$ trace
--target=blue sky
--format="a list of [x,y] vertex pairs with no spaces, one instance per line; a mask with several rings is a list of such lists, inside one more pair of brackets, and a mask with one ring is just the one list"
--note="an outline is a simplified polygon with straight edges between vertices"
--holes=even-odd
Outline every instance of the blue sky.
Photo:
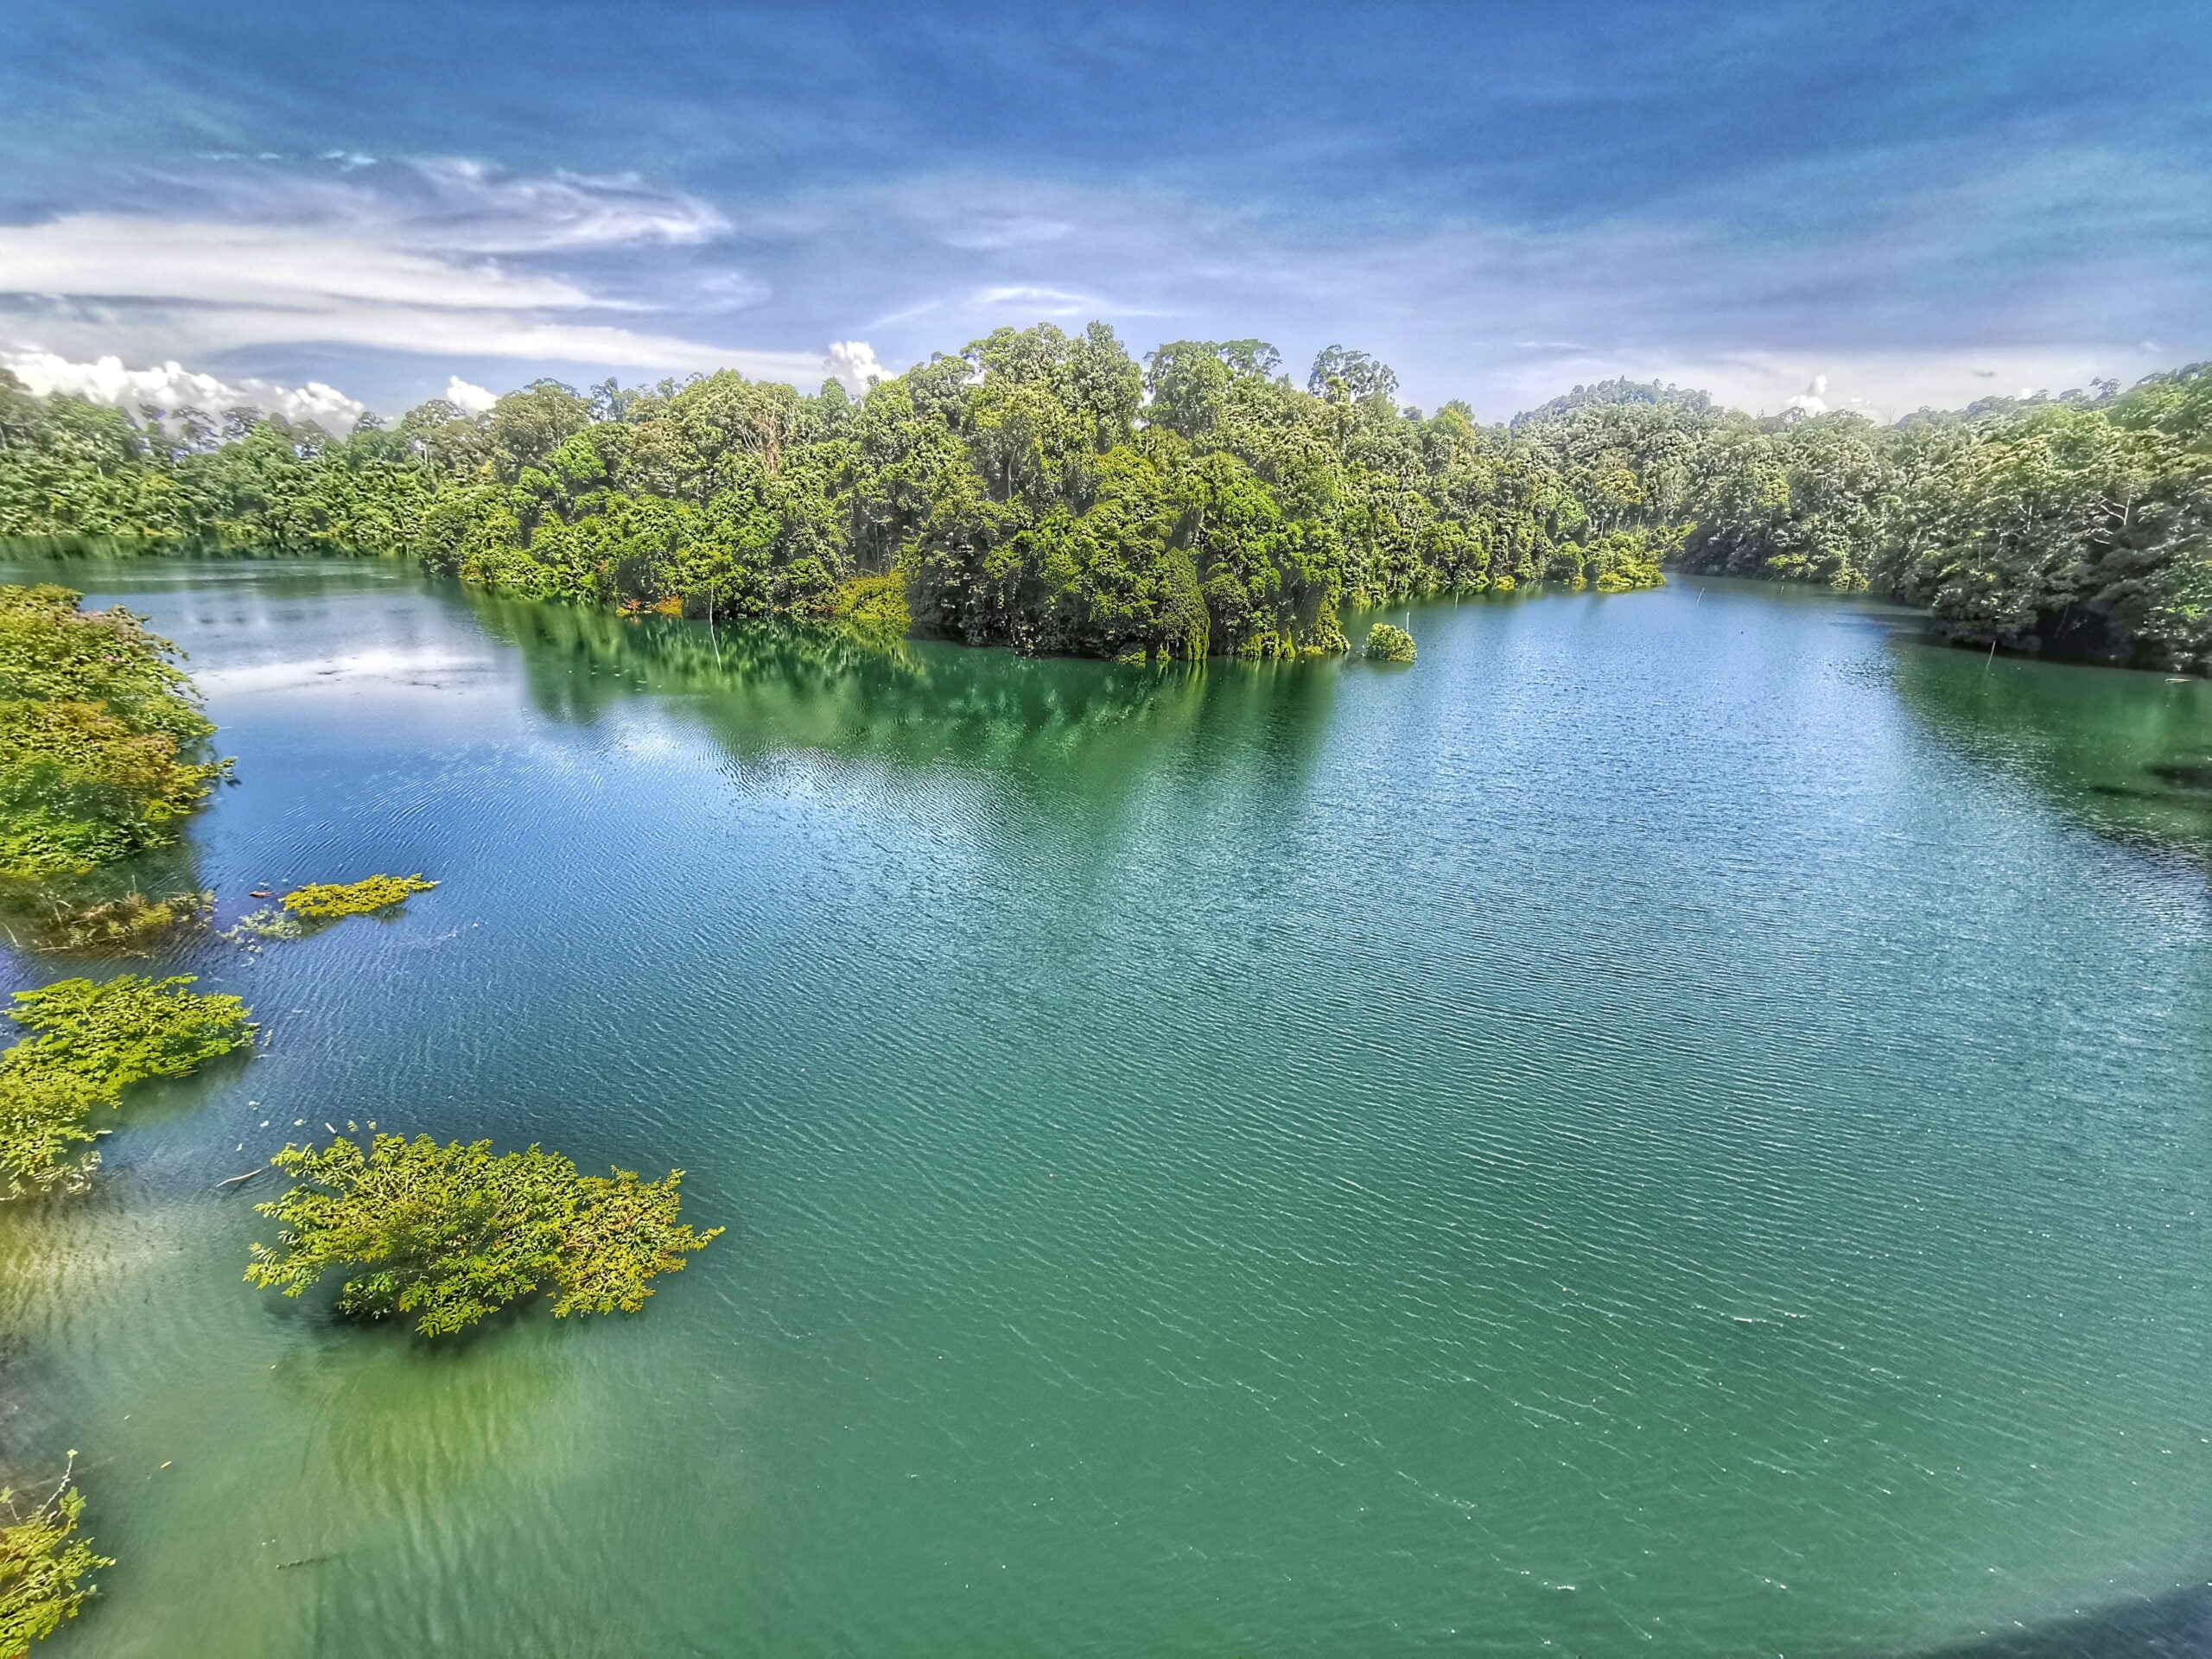
[[1488,419],[1612,372],[1694,381],[1745,407],[1774,409],[1822,377],[1821,397],[1880,414],[2212,357],[2212,7],[2197,3],[1458,5],[701,8],[561,4],[137,4],[83,0],[0,11],[0,354],[61,385],[103,355],[137,371],[164,364],[264,391],[313,381],[388,411],[463,383],[501,391],[540,375],[632,381],[726,365],[800,381],[907,364],[1000,325],[1105,318],[1140,352],[1166,339],[1262,335],[1296,365],[1337,340],[1390,360],[1415,404],[1464,396]]

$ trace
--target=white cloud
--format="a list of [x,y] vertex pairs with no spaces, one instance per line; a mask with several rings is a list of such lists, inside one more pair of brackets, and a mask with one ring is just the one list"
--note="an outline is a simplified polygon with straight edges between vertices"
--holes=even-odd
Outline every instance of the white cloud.
[[394,245],[347,227],[234,224],[84,213],[29,226],[0,226],[0,291],[86,298],[124,299],[226,306],[275,305],[319,314],[356,303],[424,306],[443,310],[582,308],[592,302],[590,294],[563,279],[506,270],[488,259],[468,262]]
[[0,362],[35,394],[66,393],[136,413],[148,406],[168,414],[189,406],[216,416],[234,406],[251,405],[296,420],[311,420],[334,432],[349,430],[365,410],[365,404],[320,381],[292,388],[251,378],[232,383],[210,374],[188,372],[174,359],[148,369],[129,369],[113,354],[89,362],[73,361],[54,353],[35,350],[0,352]]
[[467,415],[480,415],[488,411],[497,401],[497,394],[454,375],[450,378],[443,397]]
[[1084,293],[1038,285],[1006,285],[988,288],[976,294],[971,303],[977,311],[1012,309],[1047,317],[1066,317],[1098,314],[1103,308],[1098,300]]
[[1517,365],[1505,377],[1519,407],[1531,407],[1568,386],[1622,375],[1637,380],[1656,379],[1708,391],[1717,403],[1764,415],[1818,403],[1825,410],[1848,410],[1886,423],[1921,408],[1956,409],[1992,393],[1991,381],[2056,393],[2108,375],[2126,384],[2171,363],[2170,358],[2144,353],[2139,346],[2056,343],[2005,350],[1882,352],[1824,349],[1817,374],[1802,357],[1768,353],[1707,353],[1632,352],[1540,358]]
[[[308,175],[250,162],[177,183],[166,212],[75,212],[30,225],[0,225],[0,330],[60,352],[153,359],[308,343],[470,357],[504,357],[667,371],[734,366],[751,374],[803,382],[820,379],[828,360],[816,353],[749,351],[620,325],[644,308],[532,262],[550,253],[698,244],[726,233],[729,223],[709,204],[624,176],[515,176],[463,158],[391,164],[346,155],[340,172]],[[749,302],[766,289],[733,270],[715,278],[722,305]]]
[[832,342],[829,348],[830,374],[855,395],[861,395],[873,382],[889,378],[888,371],[880,364],[872,346],[864,340]]
[[[496,253],[635,245],[690,245],[714,240],[729,232],[730,222],[718,209],[694,196],[654,189],[633,175],[596,176],[563,173],[543,177],[512,176],[467,158],[440,158],[411,163],[420,189],[399,197],[397,221],[431,246]],[[372,212],[387,207],[388,200],[364,194],[364,206]]]
[[1824,396],[1827,389],[1827,377],[1824,374],[1815,374],[1804,391],[1790,397],[1783,406],[1785,410],[1796,410],[1808,415],[1817,415],[1826,412],[1830,407]]

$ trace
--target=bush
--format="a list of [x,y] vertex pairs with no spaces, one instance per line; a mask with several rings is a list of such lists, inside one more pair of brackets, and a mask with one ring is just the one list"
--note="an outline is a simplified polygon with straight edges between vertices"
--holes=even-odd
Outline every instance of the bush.
[[258,1211],[280,1224],[282,1249],[254,1244],[247,1280],[296,1298],[332,1269],[358,1273],[346,1281],[337,1304],[340,1312],[371,1319],[410,1314],[425,1337],[452,1333],[541,1288],[552,1298],[555,1314],[639,1311],[656,1275],[683,1268],[685,1255],[705,1247],[721,1230],[699,1234],[678,1221],[680,1170],[657,1182],[640,1182],[634,1173],[615,1170],[612,1179],[586,1177],[566,1158],[537,1148],[494,1156],[488,1141],[467,1144],[378,1134],[366,1150],[342,1135],[323,1149],[289,1146],[271,1161],[301,1183]]
[[185,1076],[213,1058],[250,1046],[254,1039],[244,1004],[234,996],[192,993],[192,976],[151,980],[124,975],[100,984],[78,978],[16,994],[9,1016],[36,1034],[0,1052],[0,1180],[9,1198],[54,1191],[79,1191],[89,1183],[98,1156],[80,1150],[97,1138],[87,1124],[96,1108],[118,1106],[121,1089],[139,1080]]
[[0,926],[20,948],[115,957],[144,957],[180,944],[206,931],[213,912],[213,893],[204,890],[178,893],[156,900],[137,890],[111,899],[72,907],[54,904],[50,908],[29,910],[21,919],[0,919]]
[[0,1491],[0,1655],[22,1655],[35,1642],[52,1635],[64,1620],[73,1618],[98,1588],[86,1576],[115,1563],[93,1551],[90,1540],[77,1534],[84,1501],[66,1474],[55,1491],[41,1503],[25,1509],[11,1491]]
[[1363,653],[1370,659],[1394,664],[1411,664],[1415,658],[1416,650],[1414,642],[1408,632],[1393,625],[1377,623],[1371,628]]
[[418,874],[410,876],[373,875],[350,884],[309,884],[283,894],[279,902],[284,909],[304,922],[326,923],[356,915],[372,914],[395,908],[416,893],[429,891],[438,885]]
[[188,699],[190,685],[169,661],[175,647],[143,630],[143,620],[121,608],[89,614],[77,609],[81,594],[57,586],[0,587],[0,876],[41,877],[82,874],[100,864],[175,840],[180,821],[199,804],[226,766],[194,757],[213,729]]

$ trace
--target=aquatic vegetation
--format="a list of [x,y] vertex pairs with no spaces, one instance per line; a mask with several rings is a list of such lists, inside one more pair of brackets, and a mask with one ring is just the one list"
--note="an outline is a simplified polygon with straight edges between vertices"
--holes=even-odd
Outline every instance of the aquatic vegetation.
[[369,1319],[411,1315],[424,1336],[448,1335],[540,1290],[551,1298],[554,1313],[637,1312],[652,1292],[651,1278],[683,1268],[685,1257],[720,1235],[719,1228],[700,1234],[679,1221],[681,1170],[652,1183],[617,1169],[610,1179],[584,1176],[569,1159],[537,1147],[494,1155],[488,1140],[467,1144],[378,1134],[366,1149],[342,1135],[323,1148],[288,1146],[271,1160],[299,1184],[257,1211],[280,1224],[282,1247],[254,1245],[247,1280],[296,1298],[333,1270],[350,1273],[336,1304],[341,1313]]
[[309,930],[301,920],[278,907],[265,906],[239,916],[232,927],[222,931],[219,937],[257,954],[265,940],[296,940],[306,937]]
[[8,1060],[36,1064],[123,1087],[142,1079],[186,1076],[210,1060],[251,1044],[252,1031],[243,1001],[233,995],[191,992],[196,976],[178,976],[159,980],[125,974],[101,982],[77,977],[15,995],[8,1016],[35,1034],[6,1052]]
[[55,902],[25,906],[20,914],[0,921],[11,943],[27,950],[119,957],[143,957],[178,944],[207,929],[213,908],[213,893],[200,890],[174,893],[157,899],[135,890],[113,899],[72,907]]
[[1396,664],[1410,664],[1415,659],[1416,646],[1410,634],[1396,626],[1378,622],[1370,629],[1363,654],[1370,659]]
[[194,704],[189,683],[172,663],[175,647],[144,630],[142,619],[119,607],[98,613],[79,611],[81,594],[57,585],[0,587],[0,877],[35,878],[81,874],[104,863],[175,840],[181,820],[201,803],[227,764],[198,758],[214,729]]
[[904,575],[895,570],[878,575],[855,576],[845,581],[830,594],[822,608],[823,616],[844,622],[868,636],[905,637],[912,628],[912,620]]
[[88,1186],[98,1164],[98,1154],[84,1151],[99,1138],[87,1125],[95,1108],[119,1104],[119,1090],[66,1072],[13,1062],[0,1055],[0,1198],[14,1198],[51,1192],[78,1192]]
[[306,924],[324,924],[352,916],[374,914],[397,907],[414,893],[429,891],[439,885],[418,874],[410,876],[372,875],[350,884],[308,884],[283,894],[279,901],[283,910]]
[[0,1490],[0,1655],[16,1656],[26,1653],[32,1643],[52,1635],[66,1619],[73,1618],[99,1588],[89,1576],[115,1563],[95,1551],[91,1540],[79,1532],[85,1502],[67,1472],[54,1491],[43,1500],[26,1507],[12,1491]]
[[16,1198],[39,1192],[82,1191],[97,1166],[97,1154],[81,1150],[98,1138],[88,1124],[97,1108],[118,1106],[123,1088],[148,1078],[183,1077],[219,1056],[250,1046],[254,1036],[244,1002],[232,995],[193,993],[190,975],[155,981],[125,974],[101,983],[77,978],[16,994],[9,1016],[34,1034],[0,1052],[0,1196]]

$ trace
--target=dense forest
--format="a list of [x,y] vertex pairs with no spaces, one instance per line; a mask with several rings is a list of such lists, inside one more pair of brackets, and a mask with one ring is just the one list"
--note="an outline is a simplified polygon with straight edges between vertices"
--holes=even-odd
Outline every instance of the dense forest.
[[1103,323],[1082,333],[1004,329],[850,397],[834,381],[815,396],[728,372],[644,388],[533,383],[475,417],[440,399],[340,437],[244,409],[137,417],[67,397],[35,398],[0,374],[0,536],[128,544],[401,556],[494,589],[716,616],[855,613],[970,642],[1114,656],[1282,655],[1345,650],[1338,607],[1429,594],[1655,585],[1663,566],[1876,589],[1925,607],[1957,639],[2176,666],[2212,668],[2212,368],[2200,365],[2139,383],[1916,415],[1887,427],[1846,412],[1752,418],[1673,386],[1615,381],[1582,388],[1503,425],[1483,425],[1459,402],[1429,413],[1399,404],[1394,372],[1364,353],[1330,346],[1299,387],[1263,341],[1171,342],[1137,362]]

